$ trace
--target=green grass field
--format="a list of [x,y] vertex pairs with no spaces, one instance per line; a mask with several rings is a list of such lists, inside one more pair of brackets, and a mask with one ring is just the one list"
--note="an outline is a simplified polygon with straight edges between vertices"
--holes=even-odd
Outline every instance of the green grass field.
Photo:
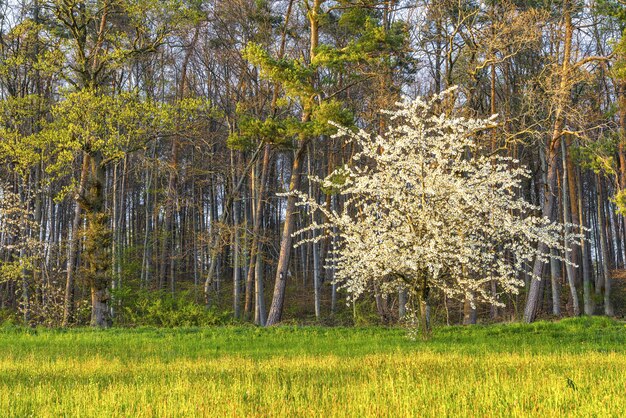
[[600,318],[584,318],[552,323],[498,325],[483,327],[454,327],[437,329],[431,341],[410,341],[402,329],[366,328],[272,328],[234,327],[197,329],[29,330],[10,327],[0,328],[0,416],[21,417],[100,416],[107,417],[280,416],[315,417],[344,416],[477,416],[535,416],[626,417],[626,324]]

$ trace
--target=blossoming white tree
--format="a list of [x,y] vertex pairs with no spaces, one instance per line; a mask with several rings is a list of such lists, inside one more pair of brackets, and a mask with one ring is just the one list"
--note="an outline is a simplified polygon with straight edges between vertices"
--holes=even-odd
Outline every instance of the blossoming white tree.
[[[428,100],[420,99],[399,104],[397,110],[388,112],[392,123],[382,135],[372,135],[362,130],[356,133],[340,126],[338,135],[347,136],[359,150],[350,164],[337,170],[325,179],[316,179],[326,191],[331,190],[342,197],[343,203],[341,210],[330,210],[302,193],[300,204],[324,213],[325,225],[314,224],[298,233],[319,228],[337,237],[334,262],[335,278],[355,299],[374,284],[383,292],[394,292],[403,287],[419,302],[422,331],[428,333],[429,325],[426,314],[429,291],[439,290],[448,297],[469,298],[471,302],[484,301],[501,306],[500,293],[516,293],[523,284],[518,275],[537,257],[547,263],[551,253],[537,253],[538,242],[563,252],[563,226],[534,215],[539,209],[518,197],[521,181],[530,174],[513,159],[485,154],[479,145],[481,132],[494,126],[494,117],[485,120],[435,115],[433,109],[449,91]],[[493,294],[487,284],[496,281],[499,294]]]

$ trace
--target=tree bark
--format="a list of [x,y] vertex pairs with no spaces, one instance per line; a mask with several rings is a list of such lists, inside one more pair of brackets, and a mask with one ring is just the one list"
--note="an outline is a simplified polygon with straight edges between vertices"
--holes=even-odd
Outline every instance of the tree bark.
[[605,315],[610,316],[614,315],[613,307],[610,299],[611,295],[611,279],[609,271],[609,258],[607,244],[607,236],[605,228],[604,199],[604,195],[602,183],[602,179],[597,174],[596,179],[598,191],[597,196],[597,203],[598,223],[599,231],[600,249],[602,256],[602,275],[604,279],[604,309]]
[[275,325],[280,322],[284,303],[286,283],[288,273],[288,269],[292,246],[292,235],[294,228],[295,216],[294,216],[296,204],[298,198],[292,193],[299,189],[301,176],[300,171],[304,153],[306,148],[306,140],[303,140],[295,154],[292,169],[289,190],[290,194],[287,199],[287,203],[285,211],[285,218],[282,235],[275,282],[272,301],[266,324],[268,326]]
[[72,320],[73,310],[74,282],[74,271],[77,257],[78,245],[78,231],[80,227],[81,215],[81,206],[78,200],[84,193],[90,165],[90,158],[88,154],[84,152],[78,189],[76,193],[76,199],[71,235],[69,239],[69,245],[67,267],[64,303],[63,326],[68,326]]
[[[295,220],[294,216],[297,197],[292,193],[299,189],[300,184],[302,160],[308,144],[308,139],[304,134],[300,136],[299,145],[294,157],[291,174],[289,190],[290,194],[288,198],[278,260],[273,297],[266,325],[271,326],[280,322],[284,303],[286,282],[290,257],[292,249],[292,236]],[[307,0],[305,4],[308,10],[308,19],[310,27],[310,62],[314,60],[319,42],[319,29],[321,6],[327,0],[314,0],[311,6]],[[305,123],[310,121],[314,97],[305,100],[303,114],[301,120]],[[314,75],[311,80],[311,84],[315,83]]]
[[581,236],[580,243],[582,263],[583,292],[584,312],[587,315],[593,315],[594,311],[594,305],[592,295],[592,289],[591,268],[589,264],[589,246],[588,235],[584,228],[589,224],[583,210],[583,185],[582,174],[579,173],[577,182],[578,188],[578,207],[580,224],[579,233]]
[[[565,110],[570,100],[570,80],[569,82],[571,52],[573,32],[573,27],[569,0],[565,0],[562,7],[565,30],[564,49],[563,58],[560,71],[560,84],[556,99],[555,121],[552,134],[547,149],[547,177],[544,201],[542,205],[542,215],[554,220],[553,210],[555,202],[557,187],[557,158],[559,146],[565,123]],[[523,317],[525,322],[533,322],[536,318],[538,311],[540,299],[540,280],[535,278],[531,282]],[[534,277],[540,277],[543,269],[542,261],[538,257],[533,264],[533,273]],[[541,243],[538,247],[539,254],[545,254],[548,250],[545,244]]]
[[109,226],[109,218],[104,207],[104,186],[106,179],[102,153],[95,151],[90,160],[91,164],[90,171],[89,186],[82,201],[87,217],[87,226],[85,244],[85,255],[88,265],[86,273],[90,284],[92,308],[91,317],[91,325],[95,327],[104,328],[111,325],[108,304],[110,297],[110,256],[107,251],[110,247],[111,233]]
[[562,184],[563,192],[563,221],[565,225],[564,242],[565,248],[570,251],[564,254],[566,274],[570,290],[570,294],[572,301],[573,314],[576,316],[580,316],[580,308],[577,290],[574,270],[572,256],[575,250],[569,242],[570,228],[567,224],[571,224],[570,213],[569,192],[567,188],[569,187],[567,161],[567,152],[564,138],[561,141],[562,150],[563,172],[563,180]]

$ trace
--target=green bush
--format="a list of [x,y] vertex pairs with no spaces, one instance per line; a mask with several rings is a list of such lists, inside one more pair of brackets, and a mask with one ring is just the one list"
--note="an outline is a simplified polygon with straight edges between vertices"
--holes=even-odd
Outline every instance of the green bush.
[[231,314],[227,312],[218,312],[215,308],[209,309],[202,305],[195,302],[189,291],[179,292],[175,295],[164,291],[126,290],[114,293],[115,305],[119,307],[115,311],[114,320],[116,325],[127,326],[187,327],[192,326],[199,326],[222,325],[230,322]]

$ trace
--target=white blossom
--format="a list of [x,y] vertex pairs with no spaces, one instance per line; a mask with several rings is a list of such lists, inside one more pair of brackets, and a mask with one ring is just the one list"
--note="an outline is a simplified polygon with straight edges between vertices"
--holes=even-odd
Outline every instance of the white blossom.
[[[338,136],[348,137],[358,151],[349,164],[337,169],[325,179],[311,178],[325,189],[335,191],[344,203],[338,211],[332,210],[299,192],[300,203],[324,214],[325,224],[312,224],[294,234],[305,237],[308,230],[317,229],[337,237],[333,266],[336,281],[354,298],[376,285],[380,291],[394,292],[401,286],[416,294],[425,289],[436,289],[453,298],[476,300],[502,305],[499,294],[516,293],[524,283],[519,278],[521,272],[533,273],[528,268],[536,257],[547,263],[551,253],[537,253],[538,243],[542,242],[562,254],[567,250],[563,240],[564,225],[550,222],[547,218],[537,216],[539,209],[519,197],[522,181],[531,174],[515,160],[483,152],[478,143],[485,130],[494,127],[495,117],[479,119],[433,115],[433,107],[446,97],[448,91],[427,100],[422,98],[398,104],[397,110],[387,112],[393,121],[382,135],[372,135],[362,130],[355,132],[338,125]],[[495,280],[499,293],[494,295],[486,284]],[[580,237],[569,233],[568,239],[574,242]],[[316,241],[324,236],[318,233]]]

